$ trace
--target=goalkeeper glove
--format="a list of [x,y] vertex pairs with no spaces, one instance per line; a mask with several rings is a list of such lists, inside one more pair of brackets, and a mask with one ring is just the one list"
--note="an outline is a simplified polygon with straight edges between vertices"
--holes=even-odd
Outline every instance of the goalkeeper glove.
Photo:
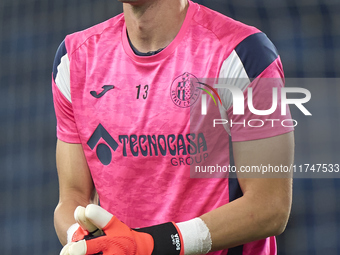
[[83,239],[88,240],[95,237],[103,234],[103,232],[90,221],[86,218],[85,213],[85,208],[81,206],[78,206],[75,211],[74,213],[74,217],[77,223],[71,226],[69,230],[68,231],[68,241],[70,242],[74,242],[79,241]]
[[[136,229],[131,229],[126,225],[120,221],[114,216],[99,206],[91,204],[86,207],[85,214],[86,218],[92,222],[97,228],[102,229],[104,235],[87,240],[83,239],[75,243],[69,243],[61,251],[60,255],[88,255],[93,254],[114,255],[183,255],[184,253],[181,234],[176,225],[171,222],[146,228]],[[78,236],[80,239],[82,234]]]

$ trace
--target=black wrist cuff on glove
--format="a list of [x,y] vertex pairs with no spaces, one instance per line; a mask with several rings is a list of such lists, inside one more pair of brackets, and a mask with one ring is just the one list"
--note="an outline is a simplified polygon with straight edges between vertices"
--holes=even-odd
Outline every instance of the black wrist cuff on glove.
[[150,234],[154,240],[154,247],[152,255],[184,255],[183,248],[182,239],[181,235],[175,226],[173,222],[166,223],[145,228],[133,229],[138,232],[142,232]]

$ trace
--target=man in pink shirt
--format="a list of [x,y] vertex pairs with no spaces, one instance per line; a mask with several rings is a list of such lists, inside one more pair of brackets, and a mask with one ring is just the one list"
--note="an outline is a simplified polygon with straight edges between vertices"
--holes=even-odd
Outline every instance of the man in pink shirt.
[[[231,84],[244,93],[246,100],[250,89],[253,93],[253,104],[256,109],[266,110],[270,108],[273,88],[280,92],[284,79],[280,58],[274,46],[264,34],[255,28],[240,23],[188,0],[123,0],[124,13],[86,30],[68,35],[58,49],[53,68],[52,84],[57,122],[57,162],[60,190],[60,200],[55,212],[55,228],[62,245],[68,244],[61,254],[137,254],[141,255],[162,254],[204,254],[210,252],[217,254],[251,254],[272,255],[276,254],[275,236],[284,230],[290,213],[292,181],[288,173],[282,178],[247,178],[245,174],[238,171],[238,178],[234,179],[224,172],[214,174],[211,179],[198,171],[203,166],[231,166],[230,150],[232,146],[236,169],[240,170],[244,166],[289,166],[293,161],[293,127],[286,125],[273,125],[291,117],[281,115],[279,98],[277,108],[267,115],[254,115],[245,100],[244,115],[234,114],[233,99],[228,89],[219,88],[218,92],[220,101],[217,108],[211,98],[207,98],[207,114],[201,114],[203,89],[211,88],[208,81],[213,79],[221,83]],[[85,207],[87,220],[103,230],[106,235],[94,238],[90,232],[75,223],[74,212],[78,206]],[[211,125],[215,119],[225,119],[222,125]],[[87,206],[96,202],[97,193],[101,208]],[[264,124],[259,127],[249,124],[250,119]]]

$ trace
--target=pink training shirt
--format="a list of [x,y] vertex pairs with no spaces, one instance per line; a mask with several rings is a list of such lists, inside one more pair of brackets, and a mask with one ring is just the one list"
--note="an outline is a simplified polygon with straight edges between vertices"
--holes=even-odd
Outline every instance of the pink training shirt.
[[[237,198],[234,182],[226,173],[208,175],[196,172],[196,166],[228,166],[230,162],[229,155],[229,133],[234,141],[243,141],[270,137],[290,132],[293,128],[278,124],[282,120],[290,118],[289,111],[286,117],[280,114],[280,96],[277,110],[266,116],[254,116],[247,107],[248,87],[253,89],[253,102],[256,109],[267,109],[271,107],[272,87],[280,89],[283,85],[283,72],[279,56],[275,48],[266,36],[254,27],[247,26],[202,6],[189,1],[189,8],[183,25],[173,42],[159,53],[152,56],[136,56],[129,45],[123,14],[83,31],[68,35],[59,48],[55,60],[53,74],[53,89],[58,139],[68,143],[81,143],[102,206],[132,228],[149,226],[170,221],[179,222],[194,218],[223,205]],[[232,249],[215,252],[215,254],[271,255],[276,254],[275,237],[245,244]],[[212,78],[230,84],[244,93],[245,103],[245,115],[233,115],[233,99],[226,89],[218,88],[221,103],[208,85]],[[201,115],[203,93],[207,95],[207,115]],[[229,120],[223,125],[212,126],[214,119]],[[255,128],[248,125],[249,119],[256,119],[251,125],[264,123],[263,127]],[[211,92],[217,101],[217,105],[204,89]],[[276,123],[265,120],[274,118]]]

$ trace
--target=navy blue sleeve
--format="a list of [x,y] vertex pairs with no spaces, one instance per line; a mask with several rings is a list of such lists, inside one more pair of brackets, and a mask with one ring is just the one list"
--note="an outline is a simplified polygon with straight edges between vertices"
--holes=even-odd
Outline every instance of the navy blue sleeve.
[[264,33],[260,32],[261,33],[256,33],[251,35],[246,38],[240,43],[238,45],[235,50],[241,60],[249,78],[251,79],[255,78],[259,75],[273,62],[277,59],[278,55],[277,50],[272,42],[268,38]]

